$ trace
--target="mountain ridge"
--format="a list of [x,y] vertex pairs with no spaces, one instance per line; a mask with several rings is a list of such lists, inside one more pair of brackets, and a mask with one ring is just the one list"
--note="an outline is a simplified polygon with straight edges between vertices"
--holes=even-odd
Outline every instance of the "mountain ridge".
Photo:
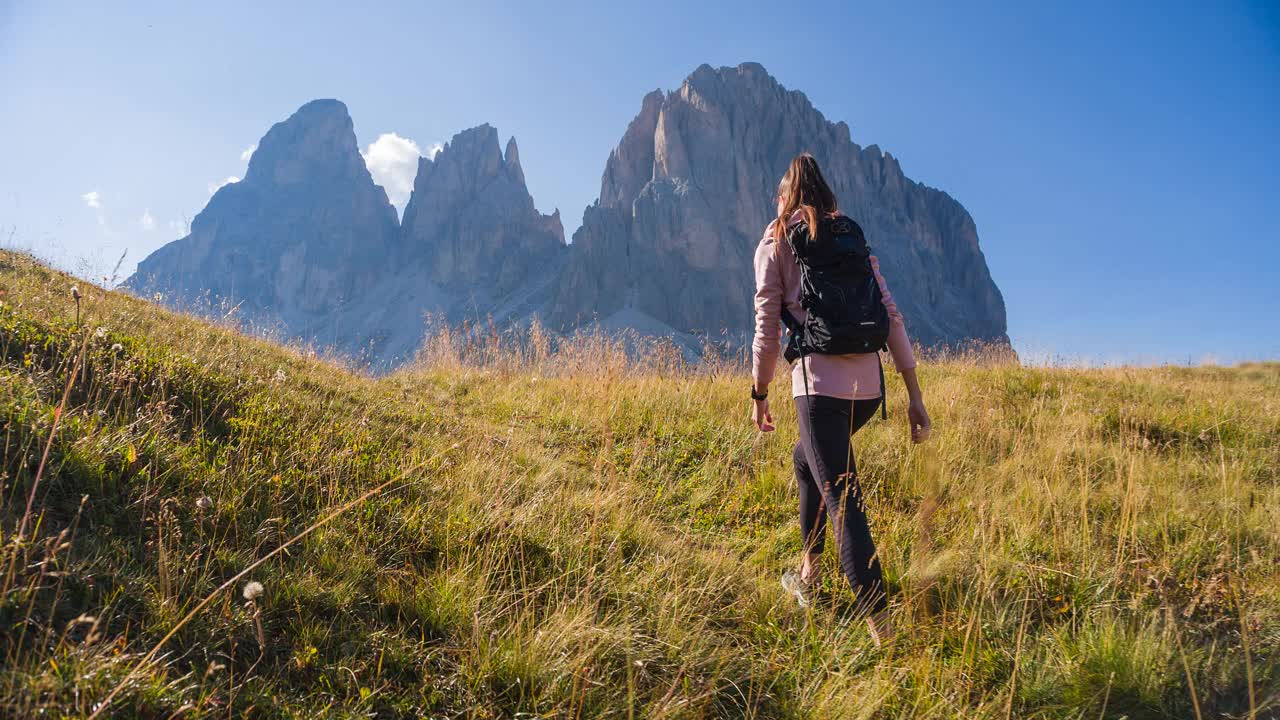
[[[172,304],[192,305],[193,297],[239,303],[245,316],[276,323],[290,337],[330,345],[381,370],[404,363],[437,324],[490,319],[497,324],[523,324],[538,320],[565,334],[585,325],[670,335],[692,348],[708,335],[743,344],[751,333],[752,254],[770,214],[776,183],[790,158],[804,150],[817,155],[845,211],[862,224],[919,343],[946,346],[974,340],[1008,345],[1003,300],[987,269],[972,217],[951,195],[906,177],[893,154],[852,142],[847,123],[828,121],[799,90],[786,89],[757,62],[730,67],[698,66],[675,91],[649,91],[604,165],[598,197],[567,244],[559,210],[543,216],[529,192],[514,136],[501,146],[496,128],[487,123],[458,133],[434,157],[420,157],[411,195],[401,219],[363,166],[347,107],[336,100],[314,100],[268,131],[252,157],[245,180],[220,189],[192,225],[192,233],[146,258],[127,285],[136,291],[169,290]],[[351,203],[334,196],[333,187],[351,188]],[[253,196],[254,203],[233,202],[238,196]],[[306,197],[313,184],[321,198]]]
[[622,310],[641,313],[679,332],[705,334],[723,331],[739,337],[751,331],[752,255],[764,228],[772,218],[776,185],[792,156],[807,151],[817,156],[844,210],[862,224],[917,339],[927,345],[956,344],[970,339],[1008,345],[1003,300],[987,269],[971,216],[951,196],[906,178],[897,159],[874,144],[864,148],[852,142],[846,122],[828,122],[801,91],[784,88],[759,63],[745,63],[733,68],[698,67],[674,92],[650,92],[605,165],[600,194],[574,237],[574,253],[550,315],[554,327],[572,326],[583,314],[605,319]]

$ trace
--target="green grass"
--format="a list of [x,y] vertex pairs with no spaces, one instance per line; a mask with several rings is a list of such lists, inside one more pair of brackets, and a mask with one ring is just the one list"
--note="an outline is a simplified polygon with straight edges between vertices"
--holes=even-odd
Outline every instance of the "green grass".
[[[930,444],[908,444],[902,387],[890,377],[889,422],[874,421],[856,437],[857,458],[902,634],[889,648],[874,648],[826,557],[829,602],[808,613],[788,602],[776,579],[800,551],[789,455],[796,429],[790,404],[777,402],[778,433],[759,437],[749,426],[741,361],[687,367],[672,348],[657,343],[638,361],[602,337],[579,337],[554,349],[543,336],[439,336],[413,367],[382,379],[369,378],[303,350],[289,349],[85,285],[78,326],[68,278],[20,255],[0,253],[0,532],[0,717],[87,717],[118,687],[101,717],[649,717],[1100,718],[1278,717],[1280,709],[1280,365],[1181,368],[1039,369],[960,358],[924,364],[920,373],[936,429]],[[392,485],[282,550],[275,551],[335,508],[388,481]],[[266,561],[221,594],[217,587],[266,556]],[[249,580],[266,588],[251,602],[240,593]],[[33,486],[33,514],[17,536]]]

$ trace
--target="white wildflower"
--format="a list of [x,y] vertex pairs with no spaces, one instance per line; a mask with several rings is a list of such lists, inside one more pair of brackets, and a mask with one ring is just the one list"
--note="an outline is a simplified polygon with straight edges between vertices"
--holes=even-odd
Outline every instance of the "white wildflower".
[[96,327],[95,334],[94,334],[96,339],[100,340],[105,338],[108,332],[107,328],[103,326]]
[[212,506],[212,500],[207,496],[202,496],[196,500],[196,504],[199,509],[203,511],[209,510]]
[[242,593],[244,598],[249,601],[254,601],[264,593],[264,586],[259,582],[255,581],[251,581],[244,586]]
[[275,375],[275,381],[279,383],[284,383],[287,379],[287,375],[282,368],[277,368]]

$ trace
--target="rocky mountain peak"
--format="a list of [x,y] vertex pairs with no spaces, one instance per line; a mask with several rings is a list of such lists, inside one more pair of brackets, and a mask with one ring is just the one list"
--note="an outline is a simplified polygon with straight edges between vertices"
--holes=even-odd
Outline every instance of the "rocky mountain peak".
[[422,158],[403,221],[402,240],[407,259],[424,264],[434,282],[448,288],[487,286],[499,295],[515,289],[528,269],[557,259],[564,249],[564,236],[558,213],[548,217],[538,213],[528,190],[514,137],[508,141],[505,154],[499,150],[497,130],[487,124],[458,133],[433,159]]
[[338,100],[322,99],[306,103],[287,119],[272,126],[260,141],[249,162],[244,181],[255,185],[285,187],[312,184],[318,180],[362,183],[368,172],[360,155],[352,121],[345,105]]
[[259,142],[243,181],[222,186],[192,222],[190,234],[159,249],[141,263],[128,285],[135,290],[161,293],[169,303],[200,312],[221,313],[234,306],[237,318],[283,332],[286,336],[341,343],[339,337],[316,338],[313,323],[366,292],[387,269],[398,231],[396,215],[383,189],[374,183],[359,153],[354,127],[345,105],[335,100],[315,100],[304,105],[287,119],[272,126]]
[[457,133],[433,158],[420,158],[413,191],[401,224],[383,189],[374,184],[363,160],[346,106],[336,100],[313,100],[284,120],[272,126],[259,142],[243,181],[222,187],[195,218],[190,235],[166,245],[144,260],[127,285],[140,292],[160,292],[169,304],[200,312],[224,313],[229,306],[247,323],[288,336],[336,348],[385,369],[411,356],[426,331],[424,316],[518,318],[543,305],[566,251],[560,214],[540,215],[528,191],[515,137],[501,149],[496,128],[486,124]]
[[599,202],[602,206],[612,206],[631,203],[641,190],[653,177],[654,159],[654,149],[652,141],[665,95],[661,90],[654,90],[643,98],[640,112],[627,128],[619,145],[611,152],[604,171]]
[[916,337],[926,345],[977,339],[1006,341],[1004,307],[978,246],[974,224],[962,207],[947,195],[906,179],[897,160],[873,147],[864,150],[851,141],[847,124],[829,122],[802,93],[784,88],[757,63],[745,63],[736,67],[699,66],[674,93],[649,93],[606,164],[599,201],[585,215],[551,312],[552,324],[569,325],[594,316],[609,326],[615,316],[680,333],[746,334],[751,330],[752,256],[771,214],[778,181],[793,156],[806,151],[816,155],[844,210],[861,223]]
[[[510,159],[504,157],[499,145],[497,130],[487,123],[458,133],[432,158],[420,157],[413,193],[405,212],[405,225],[409,224],[409,215],[411,207],[417,214],[430,213],[434,209],[455,207],[466,196],[475,195],[489,188],[498,179],[524,190],[524,177],[518,161],[518,152],[512,137],[507,149]],[[531,197],[528,206],[533,207]]]

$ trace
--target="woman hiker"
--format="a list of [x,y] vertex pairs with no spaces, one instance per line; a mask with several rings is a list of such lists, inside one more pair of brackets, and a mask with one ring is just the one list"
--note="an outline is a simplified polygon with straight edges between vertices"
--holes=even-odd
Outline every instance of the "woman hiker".
[[793,361],[791,385],[801,432],[792,456],[799,493],[800,522],[804,551],[799,569],[784,572],[782,586],[807,608],[820,584],[820,561],[828,518],[837,544],[840,566],[866,616],[873,640],[879,645],[893,635],[885,583],[868,524],[853,457],[851,438],[883,405],[883,373],[878,352],[886,344],[909,393],[908,417],[912,442],[927,440],[930,424],[915,369],[916,364],[904,323],[858,225],[838,212],[836,200],[813,157],[806,153],[794,158],[781,181],[777,201],[777,218],[768,226],[755,254],[755,330],[753,342],[752,420],[762,433],[774,430],[767,392],[780,352],[779,333],[784,322],[791,332],[786,357]]

